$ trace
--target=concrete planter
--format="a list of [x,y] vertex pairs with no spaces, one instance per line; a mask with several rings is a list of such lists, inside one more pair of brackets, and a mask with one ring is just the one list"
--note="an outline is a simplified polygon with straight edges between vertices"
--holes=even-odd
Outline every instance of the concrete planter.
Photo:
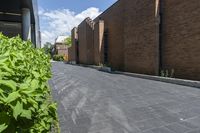
[[109,67],[102,67],[98,70],[108,72],[112,72],[111,68]]

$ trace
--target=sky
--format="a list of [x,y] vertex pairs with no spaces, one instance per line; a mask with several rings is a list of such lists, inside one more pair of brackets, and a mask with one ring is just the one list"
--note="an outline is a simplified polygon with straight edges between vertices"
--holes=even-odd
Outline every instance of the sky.
[[57,36],[63,35],[70,36],[71,30],[71,29],[79,24],[87,17],[89,17],[93,19],[103,12],[105,10],[110,6],[118,0],[38,0],[39,12],[40,22],[40,26],[41,34],[42,44],[49,42],[54,43]]

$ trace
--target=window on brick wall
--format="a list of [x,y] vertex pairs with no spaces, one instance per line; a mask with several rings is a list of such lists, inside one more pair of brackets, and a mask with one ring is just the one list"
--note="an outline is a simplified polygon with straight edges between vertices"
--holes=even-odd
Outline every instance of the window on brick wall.
[[109,47],[108,44],[109,46],[108,41],[108,30],[105,30],[104,35],[104,64],[108,64],[109,63],[108,58],[108,51]]
[[79,43],[77,39],[76,39],[75,43],[76,45],[75,49],[76,47],[76,60],[78,64],[79,62]]

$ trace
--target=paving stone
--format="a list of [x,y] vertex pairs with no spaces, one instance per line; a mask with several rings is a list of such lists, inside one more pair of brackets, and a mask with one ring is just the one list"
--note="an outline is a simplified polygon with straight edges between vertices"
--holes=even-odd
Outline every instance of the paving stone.
[[189,108],[185,110],[183,110],[180,112],[179,113],[179,114],[182,118],[187,119],[197,116],[200,114],[200,108],[193,106],[195,108]]
[[[161,128],[157,128],[150,130],[154,133],[176,133],[170,130],[165,127],[159,127]],[[178,132],[181,133],[183,132]]]
[[174,124],[171,124],[167,126],[166,127],[171,130],[177,133],[184,133],[190,130],[190,129],[184,126],[177,123],[172,123]]
[[185,121],[182,121],[178,122],[179,124],[186,127],[190,129],[194,129],[192,130],[199,128],[199,126],[197,126],[189,122]]
[[98,71],[94,69],[56,62],[51,64],[54,66],[52,68],[53,76],[49,83],[52,89],[54,100],[57,101],[59,109],[58,110],[61,129],[61,133],[182,133],[186,131],[189,133],[200,133],[198,129],[200,128],[200,89],[171,84],[155,81],[107,73]]
[[181,118],[179,114],[172,113],[170,114],[164,115],[160,117],[161,120],[167,123],[179,122],[179,121],[183,119],[182,116]]
[[146,130],[154,128],[157,128],[163,126],[165,123],[162,121],[158,119],[154,118],[155,119],[149,119],[144,121],[138,122],[135,123],[135,124],[139,129],[143,131]]
[[151,130],[146,130],[148,131],[141,132],[144,133],[155,133]]
[[198,129],[194,130],[186,133],[200,133],[200,129]]
[[139,107],[141,108],[136,108],[130,109],[129,114],[128,112],[128,116],[131,116],[127,118],[129,119],[129,120],[133,122],[135,122],[151,119],[156,118],[156,114],[153,112],[152,112],[151,108],[145,107]]
[[192,124],[196,126],[200,126],[200,116],[195,117],[190,119],[187,119],[186,121],[191,123]]

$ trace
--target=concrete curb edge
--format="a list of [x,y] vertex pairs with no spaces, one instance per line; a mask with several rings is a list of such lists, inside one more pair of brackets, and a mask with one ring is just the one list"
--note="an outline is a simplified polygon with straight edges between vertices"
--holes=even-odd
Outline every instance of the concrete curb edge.
[[114,71],[113,73],[118,74],[120,74],[133,77],[146,79],[158,81],[169,83],[180,85],[182,85],[192,87],[200,88],[200,81],[196,81],[183,79],[171,78],[166,77],[154,76],[150,75],[140,74],[125,72],[118,71]]
[[92,65],[85,65],[81,64],[77,64],[75,65],[86,67],[92,68],[100,71],[116,74],[119,74],[133,77],[138,78],[147,79],[157,81],[168,83],[180,85],[192,87],[200,88],[200,81],[189,80],[183,79],[172,78],[164,77],[150,75],[140,74],[126,72],[118,71],[112,71],[111,68],[107,67],[103,67]]

